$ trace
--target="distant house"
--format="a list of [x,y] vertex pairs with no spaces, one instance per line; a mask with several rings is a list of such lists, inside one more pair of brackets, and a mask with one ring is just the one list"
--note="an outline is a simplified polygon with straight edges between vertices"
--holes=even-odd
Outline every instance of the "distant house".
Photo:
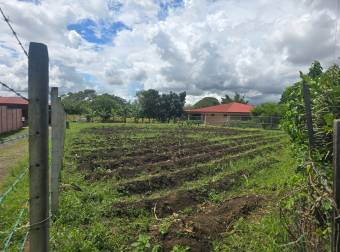
[[26,122],[28,118],[28,101],[24,99],[17,97],[0,97],[0,106],[5,106],[10,109],[21,109],[22,111],[22,115],[25,119]]
[[203,123],[207,125],[224,125],[227,121],[232,120],[249,120],[251,116],[251,112],[254,107],[253,105],[245,104],[235,102],[213,106],[203,108],[186,110],[187,116],[188,114],[188,119],[193,120],[199,120]]

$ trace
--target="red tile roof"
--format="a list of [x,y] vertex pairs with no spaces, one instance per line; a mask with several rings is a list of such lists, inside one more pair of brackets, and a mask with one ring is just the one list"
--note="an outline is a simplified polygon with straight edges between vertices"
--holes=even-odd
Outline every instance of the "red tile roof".
[[186,112],[191,113],[250,113],[251,111],[255,106],[247,104],[238,103],[236,102],[231,102],[233,103],[224,104],[213,106],[203,108],[186,110]]
[[26,101],[26,100],[19,97],[0,97],[0,105],[7,105],[11,104],[16,105],[28,105],[28,101]]

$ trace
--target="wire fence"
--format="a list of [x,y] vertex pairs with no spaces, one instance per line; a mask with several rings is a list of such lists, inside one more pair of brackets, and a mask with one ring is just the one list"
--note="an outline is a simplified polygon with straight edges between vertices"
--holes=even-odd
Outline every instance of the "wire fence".
[[[8,215],[4,216],[7,220],[1,220],[2,225],[10,226],[8,231],[0,230],[2,234],[7,234],[4,239],[2,243],[2,249],[0,246],[0,251],[14,251],[13,242],[14,237],[16,238],[15,244],[19,249],[20,251],[24,251],[27,240],[29,236],[29,226],[20,224],[28,222],[28,205],[29,201],[27,197],[24,200],[23,207],[18,209],[20,211],[16,217],[15,214],[16,210],[12,209],[12,201],[18,200],[17,193],[20,193],[21,197],[25,197],[28,189],[25,185],[21,185],[28,173],[29,170],[27,166],[13,181],[13,182],[4,189],[2,193],[0,191],[0,205],[2,213],[6,212]],[[18,43],[22,51],[26,57],[28,57],[28,53],[23,44],[19,38],[18,34],[11,23],[9,17],[7,17],[3,9],[0,6],[0,13],[2,16],[4,21],[9,28],[13,36]],[[16,90],[6,83],[0,80],[0,86],[4,88],[18,97],[28,101],[28,98],[21,94],[21,92]],[[11,143],[28,138],[28,134],[24,134],[16,137],[12,137],[0,139],[0,145]],[[20,236],[21,232],[18,234],[21,229],[25,229],[25,232]],[[11,204],[11,209],[7,206]],[[4,211],[8,208],[12,210]],[[17,239],[20,239],[20,242],[17,242]],[[13,220],[12,226],[10,221]],[[7,199],[11,199],[11,201],[7,201]],[[12,216],[7,216],[10,214]],[[15,237],[16,235],[20,237]]]
[[211,125],[231,127],[242,128],[252,128],[273,129],[279,129],[280,123],[282,118],[278,116],[265,116],[243,115],[224,114],[214,113],[216,114],[210,113],[212,114],[192,115],[188,115],[187,120],[193,124],[198,124]]
[[[11,244],[12,239],[14,235],[17,231],[19,227],[19,226],[22,222],[24,214],[27,210],[27,206],[21,209],[19,214],[17,218],[16,219],[15,223],[12,228],[9,234],[6,239],[3,247],[3,251],[7,251],[9,248]],[[26,240],[24,239],[22,244],[19,246],[24,249]]]
[[[8,18],[1,7],[0,12],[24,54],[28,57],[28,93],[29,99],[22,95],[16,90],[7,84],[0,81],[0,85],[16,95],[17,96],[29,101],[28,118],[29,133],[27,134],[1,140],[0,144],[9,143],[28,137],[29,143],[29,169],[25,168],[4,191],[0,196],[0,221],[3,225],[3,228],[8,230],[0,230],[0,237],[4,237],[1,251],[9,251],[24,250],[28,239],[29,243],[30,251],[48,251],[49,245],[49,224],[51,217],[57,215],[59,206],[60,174],[63,163],[64,143],[66,124],[66,116],[64,108],[58,95],[58,88],[51,88],[51,113],[49,113],[49,65],[48,48],[45,44],[31,42],[29,48],[28,54]],[[52,148],[51,155],[51,162],[49,162],[49,120],[51,123],[52,133],[51,144]],[[28,172],[28,185],[22,184]],[[29,197],[25,196],[29,191]],[[14,214],[19,211],[18,215]],[[24,201],[25,203],[16,201]],[[24,208],[21,204],[25,204]]]
[[[66,126],[66,118],[64,109],[58,96],[58,89],[54,89],[54,96],[51,95],[52,117],[51,121],[52,129],[52,143],[51,176],[48,176],[49,164],[49,155],[48,148],[49,144],[48,114],[49,87],[48,84],[48,53],[47,46],[39,43],[30,43],[29,54],[25,48],[9,19],[2,8],[0,6],[0,12],[4,20],[28,61],[29,68],[28,89],[29,99],[22,95],[20,91],[16,90],[5,82],[0,81],[0,86],[19,97],[29,102],[30,106],[28,111],[29,125],[29,133],[14,137],[4,138],[0,139],[0,145],[2,145],[29,138],[29,153],[34,153],[29,159],[29,167],[25,168],[15,177],[11,183],[0,192],[0,236],[3,241],[0,244],[0,251],[24,251],[29,238],[30,251],[47,251],[49,240],[49,221],[52,216],[56,214],[59,206],[59,174],[61,169],[63,154],[64,135]],[[27,188],[25,178],[29,179]],[[29,191],[29,197],[25,196]],[[50,188],[47,191],[43,188]]]

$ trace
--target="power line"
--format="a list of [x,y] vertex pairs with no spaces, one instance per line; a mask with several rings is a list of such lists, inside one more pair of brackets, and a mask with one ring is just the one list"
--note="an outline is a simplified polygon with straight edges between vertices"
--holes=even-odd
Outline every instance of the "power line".
[[9,86],[3,82],[0,81],[0,85],[1,85],[15,94],[21,98],[27,101],[28,101],[28,99],[19,93]]
[[18,37],[17,33],[15,31],[10,23],[9,18],[5,16],[5,15],[1,7],[0,6],[0,11],[3,17],[5,22],[6,22],[13,34],[21,48],[26,56],[28,57],[28,53],[27,52],[23,46],[23,45]]

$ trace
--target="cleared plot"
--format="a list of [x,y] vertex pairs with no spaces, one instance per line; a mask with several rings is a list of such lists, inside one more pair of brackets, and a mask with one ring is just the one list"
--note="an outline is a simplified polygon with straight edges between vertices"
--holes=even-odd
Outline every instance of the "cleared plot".
[[[76,163],[77,169],[83,176],[84,181],[90,185],[105,187],[106,195],[111,192],[111,198],[105,200],[90,196],[83,197],[84,202],[97,201],[103,223],[119,222],[120,226],[108,232],[117,233],[124,232],[124,239],[117,241],[112,249],[123,250],[129,248],[141,233],[147,233],[151,238],[152,243],[160,245],[162,251],[170,251],[176,246],[189,246],[192,251],[211,251],[213,247],[212,243],[235,219],[248,214],[266,199],[261,196],[251,194],[233,198],[223,197],[217,202],[211,199],[213,195],[227,192],[242,186],[249,178],[261,170],[270,168],[279,161],[275,157],[285,143],[285,137],[279,132],[217,128],[160,127],[159,126],[116,126],[88,128],[79,132],[72,142],[68,156]],[[146,230],[131,227],[132,224],[142,220],[148,222]],[[165,232],[161,227],[170,218]],[[133,229],[126,231],[127,226]]]

